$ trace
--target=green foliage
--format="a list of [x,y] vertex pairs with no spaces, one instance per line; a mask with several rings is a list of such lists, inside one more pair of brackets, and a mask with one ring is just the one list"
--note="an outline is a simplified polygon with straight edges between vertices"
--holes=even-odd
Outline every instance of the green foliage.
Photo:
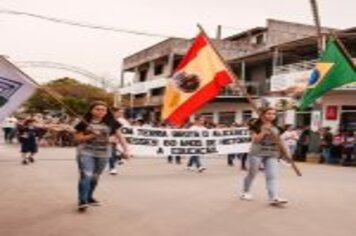
[[[79,114],[84,114],[87,110],[90,103],[95,100],[101,100],[106,102],[111,106],[113,102],[113,96],[104,90],[100,88],[91,85],[85,84],[79,82],[74,79],[68,78],[62,78],[47,83],[42,86],[43,89],[39,89],[27,102],[24,106],[27,112],[33,113],[38,112],[43,112],[51,110],[62,110],[60,109],[68,110],[52,97],[49,93],[54,94],[60,95],[60,100],[67,106],[74,111]],[[68,115],[71,113],[67,111]]]

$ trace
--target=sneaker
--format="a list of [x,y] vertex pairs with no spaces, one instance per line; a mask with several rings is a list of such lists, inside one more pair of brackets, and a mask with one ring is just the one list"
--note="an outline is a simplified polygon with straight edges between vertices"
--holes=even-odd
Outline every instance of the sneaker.
[[195,170],[194,169],[193,167],[188,166],[187,165],[186,170],[191,171]]
[[253,198],[251,194],[249,193],[244,192],[240,194],[240,199],[242,200],[249,201],[253,200]]
[[29,157],[28,160],[29,158],[29,162],[34,163],[35,161],[33,157]]
[[109,172],[109,174],[114,175],[118,174],[117,173],[117,171],[114,167],[114,169],[111,169]]
[[97,200],[93,198],[90,198],[88,202],[90,204],[88,205],[95,206],[101,206],[101,203]]
[[23,165],[27,165],[28,163],[27,159],[24,159],[22,162]]
[[206,170],[206,168],[204,167],[200,167],[199,169],[198,167],[198,172],[202,172]]
[[269,201],[270,205],[275,206],[280,206],[284,205],[288,203],[288,200],[281,198],[275,198]]
[[79,212],[85,212],[89,206],[89,204],[87,203],[79,203],[78,206],[78,208],[77,208]]

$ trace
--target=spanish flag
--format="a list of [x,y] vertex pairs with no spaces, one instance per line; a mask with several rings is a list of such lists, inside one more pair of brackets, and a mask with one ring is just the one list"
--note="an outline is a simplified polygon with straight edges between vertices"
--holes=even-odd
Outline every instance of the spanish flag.
[[162,119],[174,125],[181,125],[185,123],[188,117],[201,107],[220,93],[222,87],[232,82],[233,80],[222,60],[209,42],[206,35],[202,32],[195,39],[191,47],[178,66],[174,74],[167,83],[162,113]]

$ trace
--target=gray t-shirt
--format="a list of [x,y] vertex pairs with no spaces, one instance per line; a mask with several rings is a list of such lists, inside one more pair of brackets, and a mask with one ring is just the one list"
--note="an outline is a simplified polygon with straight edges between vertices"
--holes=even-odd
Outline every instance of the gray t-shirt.
[[77,153],[80,155],[89,155],[94,157],[103,158],[109,158],[111,154],[111,146],[109,142],[109,139],[111,131],[110,127],[103,123],[91,123],[87,129],[93,130],[96,133],[98,133],[95,138],[79,144],[77,147]]
[[[250,151],[250,155],[262,157],[276,157],[276,158],[280,156],[279,148],[272,135],[273,134],[268,134],[263,137],[261,141],[257,142],[252,141],[251,149]],[[277,133],[275,134],[279,135],[279,131],[276,127],[272,127],[272,132]]]

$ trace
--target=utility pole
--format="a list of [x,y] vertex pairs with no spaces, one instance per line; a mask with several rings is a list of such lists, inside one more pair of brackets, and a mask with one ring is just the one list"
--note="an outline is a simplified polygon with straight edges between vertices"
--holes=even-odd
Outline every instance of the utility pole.
[[323,36],[321,30],[321,25],[320,20],[318,7],[317,2],[317,0],[310,0],[311,8],[312,8],[312,12],[316,29],[317,40],[318,46],[318,50],[320,56],[323,50]]
[[[312,132],[310,132],[310,142],[308,147],[308,151],[307,158],[309,154],[310,157],[317,155],[319,157],[320,135],[318,132],[318,127],[322,125],[320,120],[322,120],[322,108],[320,104],[319,105],[320,99],[318,102],[318,100],[314,102],[313,109],[311,115],[311,123],[314,124],[320,124],[310,128]],[[320,57],[322,53],[324,48],[323,37],[321,27],[319,12],[318,7],[317,0],[310,0],[310,1],[314,22],[316,29],[318,52],[319,57]]]
[[217,26],[216,38],[217,40],[221,40],[222,36],[222,26],[220,25]]

